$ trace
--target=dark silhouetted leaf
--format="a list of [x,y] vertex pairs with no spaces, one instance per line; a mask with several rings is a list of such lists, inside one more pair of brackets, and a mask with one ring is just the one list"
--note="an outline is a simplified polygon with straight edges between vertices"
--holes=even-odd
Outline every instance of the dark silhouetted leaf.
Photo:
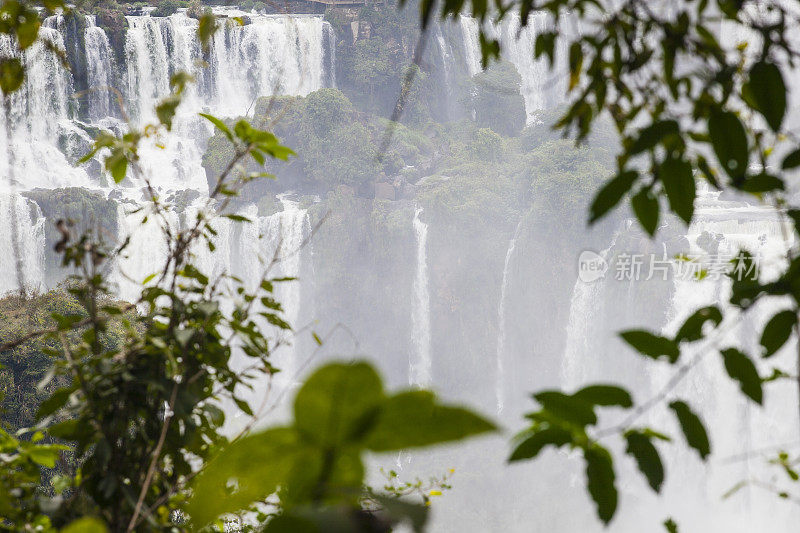
[[523,440],[514,450],[509,458],[509,462],[513,462],[521,460],[535,458],[546,446],[551,445],[557,448],[562,446],[572,441],[572,436],[570,432],[562,428],[556,427],[550,427],[535,432]]
[[664,468],[658,452],[647,434],[636,431],[630,431],[625,434],[627,442],[626,452],[636,460],[639,469],[647,479],[649,484],[654,491],[659,492],[664,480]]
[[768,192],[775,190],[784,190],[784,184],[782,180],[775,176],[764,173],[760,173],[745,180],[740,188],[744,191],[756,194]]
[[583,427],[589,425],[597,423],[597,418],[592,404],[584,400],[563,393],[559,391],[543,391],[532,395],[541,404],[543,409],[563,420]]
[[584,450],[584,456],[586,463],[587,487],[589,493],[596,505],[598,517],[607,525],[616,512],[618,495],[615,485],[615,477],[612,459],[609,453],[599,445],[594,444]]
[[673,340],[665,338],[643,330],[631,330],[620,333],[620,336],[630,345],[642,354],[655,359],[665,356],[672,364],[678,360],[680,353],[678,345]]
[[762,334],[760,342],[765,351],[763,356],[768,357],[774,354],[788,341],[797,322],[797,316],[795,312],[791,310],[784,310],[773,316],[765,326]]
[[659,167],[659,176],[670,204],[671,209],[685,222],[689,224],[693,216],[694,210],[694,203],[696,195],[696,186],[691,166],[688,162],[681,160],[669,158]]
[[647,189],[643,189],[631,198],[631,202],[634,212],[641,225],[650,236],[654,235],[658,225],[659,213],[659,206],[658,201]]
[[742,392],[757,403],[761,404],[763,400],[762,382],[755,366],[751,359],[745,354],[737,349],[733,348],[729,348],[721,351],[723,357],[726,370],[730,377],[739,382]]
[[714,151],[723,169],[733,178],[739,178],[745,176],[749,157],[747,136],[744,127],[738,117],[733,112],[713,112],[708,122],[709,133]]
[[590,224],[604,216],[610,210],[617,205],[625,194],[630,190],[638,176],[637,171],[627,171],[614,177],[599,191],[590,208]]
[[782,169],[787,170],[792,169],[800,166],[800,148],[787,155],[784,159],[782,163]]
[[695,449],[704,460],[710,453],[710,443],[704,425],[700,419],[684,401],[673,401],[668,406],[675,412],[685,437],[689,446]]
[[621,387],[610,385],[592,385],[583,388],[576,392],[573,397],[595,405],[606,406],[618,406],[626,408],[632,407],[633,403],[629,392]]
[[719,309],[715,306],[710,306],[699,309],[689,317],[688,317],[677,333],[675,339],[676,344],[683,341],[692,342],[703,338],[703,327],[705,323],[709,321],[713,322],[715,327],[719,325],[723,318]]
[[640,131],[639,136],[631,145],[628,152],[633,155],[652,149],[667,136],[679,133],[679,126],[677,122],[673,120],[662,121],[656,122],[645,128]]
[[756,108],[764,117],[772,130],[776,132],[780,130],[785,113],[787,100],[786,96],[787,90],[780,70],[776,65],[762,61],[755,64],[751,69],[748,82],[744,86],[743,91],[746,95],[748,100],[752,100]]

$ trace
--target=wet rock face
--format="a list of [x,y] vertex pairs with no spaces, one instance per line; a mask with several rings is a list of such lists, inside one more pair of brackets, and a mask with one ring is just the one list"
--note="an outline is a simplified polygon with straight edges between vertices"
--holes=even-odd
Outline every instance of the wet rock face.
[[106,8],[98,10],[97,17],[97,25],[104,29],[114,52],[116,62],[121,65],[125,63],[125,40],[128,23],[124,12]]
[[[76,166],[81,158],[90,151],[93,145],[93,139],[99,129],[88,127],[85,129],[81,127],[82,123],[79,122],[71,123],[59,123],[58,128],[58,148],[65,156],[67,160],[71,165]],[[93,158],[87,162],[83,166],[91,178],[95,180],[100,180],[102,173],[102,166],[99,159]]]

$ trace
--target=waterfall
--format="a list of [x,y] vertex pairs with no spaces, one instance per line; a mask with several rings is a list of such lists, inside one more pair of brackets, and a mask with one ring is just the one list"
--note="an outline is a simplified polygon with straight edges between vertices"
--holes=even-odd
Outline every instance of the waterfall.
[[467,65],[469,76],[471,77],[481,71],[481,52],[479,42],[479,24],[477,20],[471,17],[460,15],[459,20]]
[[506,305],[508,286],[510,281],[509,274],[511,262],[516,247],[516,243],[522,227],[523,219],[520,219],[515,231],[513,237],[509,242],[505,258],[501,288],[500,298],[498,306],[498,334],[496,354],[496,375],[495,390],[497,410],[498,414],[502,413],[504,405],[504,396],[505,382],[506,378],[504,368],[504,361],[506,349]]
[[88,74],[87,78],[88,88],[88,104],[89,117],[93,120],[98,120],[112,115],[110,104],[110,94],[109,87],[113,86],[112,53],[107,36],[102,28],[96,27],[95,16],[86,16],[87,24],[85,31],[85,49]]
[[[45,245],[44,228],[45,220],[35,202],[16,194],[5,194],[0,194],[0,215],[3,229],[0,233],[0,294],[20,290],[19,281],[23,282],[25,291],[37,291],[44,288],[44,257]],[[17,280],[17,269],[15,264],[18,258],[22,261],[23,280]],[[13,240],[16,232],[16,244]],[[13,228],[14,220],[17,228]]]
[[[309,229],[308,211],[300,207],[298,202],[290,199],[287,193],[278,196],[283,211],[259,220],[261,233],[264,237],[261,244],[261,257],[266,266],[274,268],[268,272],[270,278],[299,278],[302,272],[302,262],[305,242]],[[294,281],[275,283],[276,298],[281,304],[284,311],[283,317],[295,331],[299,325],[301,306],[301,283]],[[281,374],[286,381],[285,385],[291,386],[300,368],[297,359],[297,338],[291,336],[291,332],[283,331],[276,331],[277,336],[285,345],[278,350],[276,366],[281,369]]]
[[[667,394],[668,401],[649,410],[638,422],[644,426],[668,429],[673,436],[681,433],[665,404],[676,398],[687,398],[706,423],[716,458],[724,458],[796,440],[796,401],[793,387],[765,387],[765,407],[763,411],[740,395],[738,384],[726,374],[719,351],[731,346],[741,347],[754,361],[763,377],[770,374],[772,367],[794,368],[797,344],[792,340],[765,365],[760,359],[759,336],[766,321],[789,304],[779,299],[760,302],[737,319],[732,318],[742,311],[729,307],[730,281],[724,276],[713,277],[713,263],[724,266],[742,248],[760,258],[762,282],[774,279],[784,265],[780,257],[793,242],[784,242],[784,235],[793,235],[789,228],[782,229],[776,211],[741,201],[720,199],[720,193],[701,188],[695,206],[695,220],[682,238],[689,244],[688,257],[697,257],[710,274],[702,281],[678,272],[687,265],[675,261],[671,270],[672,296],[662,323],[662,335],[673,336],[692,312],[709,305],[719,305],[730,321],[711,334],[711,347],[703,342],[682,345],[681,364],[687,364],[696,357],[702,357],[687,376]],[[624,384],[640,404],[660,392],[674,375],[677,367],[644,359],[630,350],[604,340],[604,332],[617,333],[613,319],[623,316],[631,302],[611,300],[637,284],[633,298],[640,302],[643,297],[640,286],[654,281],[616,281],[611,269],[604,278],[590,282],[576,281],[570,310],[566,348],[562,364],[562,386],[569,391],[594,382],[615,382]],[[739,530],[763,530],[763,517],[767,516],[776,531],[797,515],[769,493],[748,486],[724,502],[718,497],[738,482],[752,477],[749,460],[726,464],[718,462],[709,470],[689,448],[663,449],[672,474],[668,479],[661,496],[688,516],[696,517],[695,524],[701,529],[725,528]],[[646,495],[635,509],[623,509],[621,521],[636,519],[628,513],[651,515],[664,501]],[[598,254],[611,264],[611,252],[616,245],[621,253],[637,253],[622,247],[623,234],[617,233],[610,247]],[[638,327],[659,317],[663,308],[655,303],[649,316],[637,317]],[[752,465],[763,468],[762,455],[753,453]],[[652,248],[661,257],[664,244]],[[761,517],[761,524],[752,523],[753,517]],[[638,237],[627,242],[640,242]]]
[[417,248],[417,263],[413,286],[414,294],[414,302],[412,318],[412,338],[414,345],[414,352],[410,361],[409,378],[411,385],[423,387],[431,384],[431,368],[432,364],[430,352],[431,333],[430,328],[430,306],[429,283],[427,261],[427,246],[428,226],[421,219],[422,208],[417,207],[413,221],[413,228],[416,236]]
[[[596,340],[596,333],[600,324],[605,302],[602,298],[602,292],[604,277],[591,281],[584,281],[579,277],[575,283],[571,299],[569,316],[567,326],[566,344],[561,371],[561,381],[563,386],[567,388],[574,388],[585,382],[587,377],[592,373],[587,371],[596,364],[592,342]],[[609,247],[600,252],[599,256],[607,262],[620,233],[616,233]]]
[[[514,64],[522,79],[520,91],[524,99],[528,122],[535,120],[536,114],[543,110],[555,107],[563,102],[566,96],[567,62],[567,42],[578,30],[575,19],[567,19],[563,22],[569,27],[561,28],[561,34],[556,42],[555,64],[552,68],[546,58],[536,59],[534,54],[536,38],[541,32],[553,30],[553,20],[544,12],[535,12],[530,14],[526,26],[522,28],[519,14],[510,14],[498,25],[487,24],[484,28],[488,35],[498,40],[501,45],[501,58]],[[473,18],[460,16],[460,25],[463,39],[468,71],[471,76],[481,71],[481,59],[479,39],[479,22]]]

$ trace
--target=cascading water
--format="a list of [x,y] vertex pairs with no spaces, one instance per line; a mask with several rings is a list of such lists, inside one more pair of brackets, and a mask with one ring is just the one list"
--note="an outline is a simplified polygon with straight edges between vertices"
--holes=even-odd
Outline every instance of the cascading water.
[[502,413],[504,405],[506,380],[504,359],[506,350],[506,304],[508,289],[510,278],[509,274],[512,259],[516,248],[516,244],[522,227],[523,219],[520,219],[513,237],[509,242],[505,259],[501,287],[500,299],[498,306],[498,335],[496,355],[496,375],[495,387],[496,405],[498,414]]
[[[569,26],[561,29],[562,36],[556,41],[555,66],[551,68],[546,58],[536,59],[534,52],[536,39],[540,33],[553,30],[553,21],[545,12],[535,12],[530,14],[526,27],[521,27],[520,17],[515,14],[509,15],[498,25],[487,24],[484,29],[501,43],[501,57],[515,66],[522,79],[520,91],[524,99],[528,122],[535,120],[536,113],[555,107],[564,101],[566,94],[566,86],[567,36],[577,32],[575,21],[569,19],[564,23]],[[460,15],[459,20],[468,72],[470,77],[481,71],[481,62],[479,38],[480,25],[476,19]]]
[[86,16],[87,24],[84,35],[86,60],[87,64],[88,104],[89,118],[96,121],[111,115],[110,98],[113,79],[112,51],[107,36],[102,28],[96,27],[95,16]]
[[[44,229],[45,219],[35,203],[19,195],[3,193],[0,196],[0,217],[4,220],[16,221],[16,229],[6,224],[0,234],[0,294],[20,290],[19,283],[21,282],[25,291],[38,291],[44,287],[44,254],[45,246]],[[22,260],[21,270],[22,280],[18,280],[15,261]]]
[[[570,304],[570,310],[567,328],[566,342],[561,371],[561,381],[563,386],[569,389],[573,388],[585,382],[588,374],[587,369],[596,366],[595,352],[591,345],[597,330],[598,317],[603,316],[603,308],[605,303],[601,297],[603,284],[603,278],[586,282],[579,277],[575,283]],[[598,255],[607,262],[617,240],[617,235],[612,240],[612,244]]]
[[471,17],[460,15],[459,22],[461,29],[465,55],[469,77],[473,76],[481,71],[481,53],[479,43],[479,24],[477,20]]
[[[302,271],[302,261],[306,236],[309,230],[308,210],[300,208],[298,202],[291,200],[287,194],[278,196],[283,210],[273,215],[259,220],[261,232],[263,236],[261,255],[267,266],[272,265],[274,270],[269,271],[270,278],[300,278]],[[282,283],[276,284],[276,296],[284,310],[284,318],[293,328],[297,328],[301,310],[301,284],[296,282]],[[277,364],[286,380],[285,386],[291,386],[300,368],[296,347],[298,339],[289,336],[290,332],[276,332],[281,342],[286,343],[278,351],[278,359]]]
[[[765,387],[766,407],[764,413],[742,398],[736,383],[726,375],[719,351],[731,346],[741,346],[761,367],[760,374],[768,375],[770,370],[757,362],[760,350],[758,336],[768,319],[787,305],[779,301],[761,302],[744,313],[725,304],[730,296],[730,280],[714,274],[743,248],[758,257],[762,281],[773,279],[781,265],[781,256],[792,243],[783,239],[792,232],[782,228],[775,210],[738,201],[719,199],[719,193],[702,189],[696,202],[695,219],[684,238],[690,247],[686,253],[698,263],[672,260],[672,294],[665,317],[662,308],[654,302],[647,316],[638,317],[638,325],[662,321],[663,334],[672,337],[690,314],[707,305],[719,305],[730,318],[711,335],[712,343],[684,344],[681,356],[682,365],[698,358],[687,377],[667,392],[666,400],[645,414],[639,423],[656,428],[668,428],[673,435],[681,434],[665,404],[675,398],[690,398],[706,424],[716,457],[745,456],[745,460],[715,464],[708,470],[691,449],[663,448],[670,475],[661,494],[663,499],[639,495],[636,507],[621,510],[620,524],[637,523],[663,508],[663,501],[669,501],[674,511],[690,517],[698,531],[720,529],[743,532],[764,529],[765,516],[776,531],[797,519],[797,513],[766,491],[748,486],[726,500],[719,497],[736,484],[752,478],[750,452],[797,439],[796,407],[794,387]],[[620,305],[606,299],[649,283],[644,276],[631,282],[615,280],[612,272],[594,282],[577,281],[573,293],[562,373],[562,386],[571,391],[590,383],[623,381],[640,404],[663,390],[676,371],[675,367],[646,360],[602,337],[614,322],[620,320],[630,302]],[[779,367],[792,368],[797,346],[793,341],[769,362]],[[764,463],[760,455],[752,453],[752,461],[763,473]],[[599,254],[610,263],[615,244]],[[700,280],[692,274],[702,268],[710,274]],[[659,260],[665,253],[660,245],[652,249]],[[619,233],[613,238],[618,248],[623,236]],[[642,370],[630,373],[631,364]],[[618,250],[622,253],[635,253],[635,250]]]
[[421,387],[428,386],[431,382],[431,376],[432,364],[430,350],[431,337],[430,326],[430,301],[427,256],[428,225],[421,220],[422,208],[418,207],[415,212],[413,223],[417,247],[417,258],[415,276],[413,285],[414,297],[414,302],[412,318],[412,330],[414,349],[409,368],[409,381],[411,385]]

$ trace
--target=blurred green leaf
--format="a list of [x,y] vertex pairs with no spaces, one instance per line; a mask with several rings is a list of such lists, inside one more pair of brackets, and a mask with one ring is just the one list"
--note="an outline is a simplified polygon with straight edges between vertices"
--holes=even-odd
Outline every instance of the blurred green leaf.
[[23,82],[25,77],[25,71],[20,59],[15,57],[5,58],[0,59],[0,90],[7,95],[12,93],[19,89]]
[[375,425],[368,437],[365,446],[373,451],[384,452],[426,446],[458,440],[471,436],[493,431],[497,428],[489,421],[463,408],[439,404],[434,394],[427,391],[408,391],[396,394],[385,401]]
[[728,175],[734,179],[743,177],[747,171],[749,156],[748,142],[744,127],[738,117],[733,112],[714,111],[709,118],[708,125],[712,146],[721,165]]
[[601,218],[609,211],[618,204],[624,195],[630,190],[638,176],[638,172],[634,171],[626,171],[614,177],[599,191],[590,207],[590,224]]
[[355,363],[333,363],[320,368],[305,382],[299,391],[294,403],[295,424],[299,432],[311,440],[325,446],[336,446],[363,439],[374,424],[384,398],[382,383],[380,377],[370,365],[364,362]]
[[693,216],[696,193],[696,186],[691,166],[687,161],[669,158],[659,168],[659,177],[663,186],[672,210],[685,222],[689,224]]
[[773,131],[779,132],[786,111],[787,95],[787,90],[780,70],[776,65],[762,61],[760,61],[751,68],[749,75],[749,79],[743,87],[743,93],[746,99],[762,114]]

